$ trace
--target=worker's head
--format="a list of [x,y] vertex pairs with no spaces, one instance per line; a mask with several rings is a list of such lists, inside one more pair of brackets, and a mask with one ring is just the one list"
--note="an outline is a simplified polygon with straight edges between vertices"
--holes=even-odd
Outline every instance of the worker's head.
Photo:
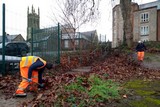
[[138,41],[138,43],[142,43],[142,41]]
[[48,62],[46,64],[46,68],[48,69],[52,69],[53,64],[52,64]]

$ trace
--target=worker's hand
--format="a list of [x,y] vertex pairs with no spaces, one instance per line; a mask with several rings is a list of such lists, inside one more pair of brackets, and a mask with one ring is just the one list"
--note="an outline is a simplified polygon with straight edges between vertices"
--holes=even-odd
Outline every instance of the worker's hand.
[[38,88],[44,88],[44,84],[39,84]]
[[32,79],[28,79],[28,82],[32,82]]

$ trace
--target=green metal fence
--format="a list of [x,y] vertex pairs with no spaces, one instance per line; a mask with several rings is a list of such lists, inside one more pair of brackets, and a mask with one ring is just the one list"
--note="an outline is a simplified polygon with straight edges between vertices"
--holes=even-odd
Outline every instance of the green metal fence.
[[[33,29],[32,27],[31,34],[31,39],[29,41],[31,46],[30,48],[30,52],[26,55],[33,55],[38,56],[49,62],[54,63],[60,64],[60,44],[61,38],[60,38],[61,33],[60,29],[60,25],[59,22],[57,26],[56,26],[43,29]],[[3,4],[2,7],[2,42],[3,46],[2,47],[2,52],[0,56],[0,74],[5,75],[9,73],[9,72],[14,73],[15,71],[19,71],[19,64],[21,57],[15,56],[7,56],[5,53],[5,45],[6,39],[5,41],[6,35],[6,28],[5,19],[6,21],[5,14],[5,4]],[[15,25],[14,27],[16,27]]]
[[3,43],[2,56],[2,60],[1,64],[0,64],[2,68],[1,69],[1,74],[3,74],[4,76],[5,72],[5,41],[4,43],[5,39],[5,5],[3,2],[2,11],[2,37]]
[[59,23],[57,26],[43,29],[37,29],[39,30],[33,29],[32,28],[31,43],[31,53],[29,54],[36,56],[38,56],[44,59],[49,62],[54,63],[60,63],[60,28]]

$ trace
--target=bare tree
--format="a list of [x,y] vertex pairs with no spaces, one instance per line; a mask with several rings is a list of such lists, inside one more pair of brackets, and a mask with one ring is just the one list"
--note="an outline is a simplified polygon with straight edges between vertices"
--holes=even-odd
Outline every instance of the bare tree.
[[[72,43],[73,49],[74,51],[75,49],[75,44],[76,32],[80,30],[78,29],[83,25],[87,23],[95,21],[99,16],[99,9],[98,11],[99,5],[99,1],[101,0],[57,0],[57,4],[59,9],[60,9],[58,16],[60,17],[56,18],[58,22],[60,22],[63,28],[62,29],[67,33],[68,33],[70,39]],[[72,35],[71,34],[70,36],[71,32],[73,32]],[[57,17],[57,14],[54,16]]]
[[120,4],[122,13],[123,21],[124,22],[123,24],[124,38],[123,40],[125,45],[126,43],[128,47],[131,47],[132,46],[133,38],[132,28],[131,17],[131,0],[120,0]]

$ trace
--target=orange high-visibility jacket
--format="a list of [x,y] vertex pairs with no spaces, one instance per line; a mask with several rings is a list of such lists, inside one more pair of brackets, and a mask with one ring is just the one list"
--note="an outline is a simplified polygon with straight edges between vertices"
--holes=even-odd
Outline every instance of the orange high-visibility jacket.
[[[41,60],[44,64],[42,67],[37,68],[37,69],[41,69],[42,68],[46,65],[46,60],[45,62],[42,58],[35,56],[29,56],[25,57],[22,57],[20,64],[20,72],[22,77],[22,81],[21,81],[20,85],[19,85],[17,90],[16,93],[25,93],[23,92],[29,84],[27,78],[28,80],[28,71],[31,65],[35,62],[36,62],[37,59]],[[32,70],[32,81],[36,83],[38,83],[38,72],[34,70],[33,72]]]
[[[20,63],[20,68],[21,76],[28,79],[28,71],[30,66],[35,62],[36,62],[37,59],[41,60],[44,64],[42,67],[37,68],[37,69],[41,69],[42,68],[46,65],[46,61],[39,57],[35,56],[28,56],[26,57],[22,57],[22,59]],[[32,77],[36,75],[37,77],[38,73],[33,71],[32,73]]]

